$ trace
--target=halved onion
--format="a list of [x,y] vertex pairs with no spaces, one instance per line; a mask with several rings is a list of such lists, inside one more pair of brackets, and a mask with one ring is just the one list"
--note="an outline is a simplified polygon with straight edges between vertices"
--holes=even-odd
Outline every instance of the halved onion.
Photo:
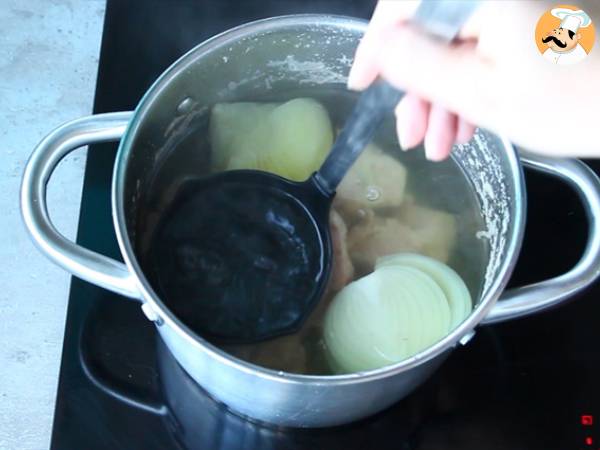
[[218,104],[213,107],[210,120],[210,136],[212,148],[212,166],[214,170],[255,169],[271,172],[292,180],[301,181],[306,179],[321,165],[330,149],[333,141],[332,125],[326,109],[318,102],[309,98],[298,98],[282,104],[274,103],[240,103]]
[[223,103],[215,104],[211,111],[209,133],[212,149],[212,166],[214,170],[225,170],[233,156],[243,154],[248,158],[264,148],[262,136],[267,132],[264,118],[268,116],[277,106],[277,104],[267,103],[238,102],[240,103]]
[[389,266],[380,268],[374,272],[350,284],[337,294],[326,313],[324,331],[324,337],[331,363],[334,369],[339,372],[353,372],[373,369],[392,364],[412,356],[443,338],[448,332],[450,325],[450,309],[443,291],[431,277],[420,270],[408,267]]
[[385,267],[410,267],[418,269],[426,273],[437,283],[444,293],[448,301],[451,313],[451,330],[460,324],[470,313],[472,309],[472,303],[471,296],[467,287],[461,277],[450,267],[432,258],[414,253],[400,253],[392,255],[384,256],[379,258],[376,263],[376,270]]

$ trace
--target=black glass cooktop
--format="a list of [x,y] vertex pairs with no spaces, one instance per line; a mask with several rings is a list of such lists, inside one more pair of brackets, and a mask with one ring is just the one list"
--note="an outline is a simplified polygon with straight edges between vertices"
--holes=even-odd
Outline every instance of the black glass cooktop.
[[[513,322],[481,328],[469,344],[456,350],[436,374],[414,393],[390,409],[370,419],[344,427],[319,430],[290,430],[261,426],[239,418],[205,395],[183,372],[158,339],[151,323],[145,319],[138,304],[73,278],[70,297],[52,440],[52,450],[288,449],[511,450],[557,450],[600,449],[600,351],[600,326],[600,285],[596,285],[579,298],[555,310]],[[221,31],[257,18],[301,12],[317,12],[369,17],[374,5],[372,0],[170,0],[108,0],[94,110],[98,113],[133,109],[143,93],[168,65],[196,44]],[[516,285],[563,273],[575,263],[583,248],[586,232],[584,214],[574,195],[563,184],[539,175],[527,173],[529,209],[525,243],[512,283]],[[120,258],[110,215],[110,180],[116,145],[96,145],[89,149],[77,242],[94,250]],[[591,164],[598,171],[600,164]]]

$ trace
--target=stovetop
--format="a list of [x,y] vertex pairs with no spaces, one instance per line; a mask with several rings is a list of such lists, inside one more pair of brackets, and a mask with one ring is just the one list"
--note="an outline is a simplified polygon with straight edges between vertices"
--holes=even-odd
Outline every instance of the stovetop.
[[[600,284],[595,285],[576,300],[549,312],[503,324],[479,328],[471,343],[456,350],[431,379],[403,401],[375,417],[348,426],[319,430],[291,430],[260,425],[241,418],[207,396],[177,365],[135,303],[74,278],[71,287],[51,449],[56,450],[284,449],[517,450],[600,449],[600,403],[600,390],[596,384],[600,370],[600,326]],[[362,0],[188,0],[108,0],[94,109],[95,113],[133,109],[149,85],[180,55],[212,35],[242,23],[269,16],[306,12],[331,13],[368,18],[375,2]],[[586,235],[585,215],[574,194],[560,182],[527,172],[529,211],[525,242],[512,282],[513,286],[557,275],[571,268],[582,251]],[[92,145],[88,153],[77,242],[109,256],[120,258],[110,214],[110,183],[116,144]],[[599,172],[598,162],[589,162]]]

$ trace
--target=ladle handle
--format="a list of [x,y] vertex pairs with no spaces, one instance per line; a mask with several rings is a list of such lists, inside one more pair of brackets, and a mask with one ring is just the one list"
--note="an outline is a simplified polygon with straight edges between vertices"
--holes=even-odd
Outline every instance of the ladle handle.
[[[370,141],[387,113],[393,110],[404,93],[385,81],[377,80],[365,91],[360,96],[357,103],[325,162],[313,177],[327,194],[333,194],[346,173],[350,168]],[[478,6],[480,2],[476,0],[462,1],[428,1],[422,0],[411,21],[415,25],[430,35],[444,42],[449,43],[456,37],[464,24]]]
[[397,89],[387,82],[382,80],[378,80],[370,85],[360,96],[345,125],[335,142],[327,158],[315,176],[321,187],[329,193],[333,193],[347,172],[370,141],[387,114],[393,110],[403,95],[403,92]]

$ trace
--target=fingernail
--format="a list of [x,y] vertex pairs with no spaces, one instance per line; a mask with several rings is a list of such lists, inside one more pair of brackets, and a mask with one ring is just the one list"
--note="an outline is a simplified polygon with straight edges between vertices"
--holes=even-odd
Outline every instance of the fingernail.
[[415,146],[410,143],[409,129],[403,125],[402,121],[397,121],[397,134],[400,147],[403,151],[407,151]]
[[425,144],[425,150],[426,158],[430,161],[435,162],[439,162],[445,160],[449,156],[450,152],[438,146]]
[[358,75],[360,74],[357,74],[358,70],[355,65],[353,65],[350,70],[347,81],[347,87],[352,90],[359,90],[358,83]]
[[465,144],[469,142],[473,136],[475,131],[475,126],[470,123],[464,119],[460,118],[459,117],[458,121],[456,137],[456,144]]
[[432,144],[428,142],[427,143],[427,138],[424,145],[425,149],[425,155],[427,160],[431,161],[435,161],[435,151]]
[[431,131],[428,131],[425,137],[424,143],[425,153],[427,160],[434,162],[440,161],[444,159],[443,152],[439,144],[431,135]]
[[396,123],[396,133],[401,150],[406,151],[408,150],[407,139],[407,132],[406,134],[407,127],[405,126],[403,118],[404,114],[404,106],[401,101],[394,110],[394,114]]
[[374,42],[372,38],[363,38],[355,52],[354,61],[352,65],[348,76],[347,85],[348,88],[354,90],[362,90],[366,89],[377,75],[376,67],[376,63],[374,58],[375,52]]
[[400,102],[394,110],[396,122],[396,131],[401,150],[406,151],[412,149],[419,145],[422,141],[425,133],[424,128],[427,119],[426,114],[423,109],[419,108],[420,100],[413,97],[408,94]]
[[347,87],[352,90],[364,90],[367,86],[365,85],[363,72],[361,66],[355,63],[351,68],[348,77],[347,83]]
[[400,149],[405,152],[409,150],[409,148],[406,144],[405,142],[406,138],[403,135],[401,131],[398,131],[398,138]]
[[463,136],[457,136],[455,143],[459,145],[466,144],[469,142],[472,136],[471,137]]

